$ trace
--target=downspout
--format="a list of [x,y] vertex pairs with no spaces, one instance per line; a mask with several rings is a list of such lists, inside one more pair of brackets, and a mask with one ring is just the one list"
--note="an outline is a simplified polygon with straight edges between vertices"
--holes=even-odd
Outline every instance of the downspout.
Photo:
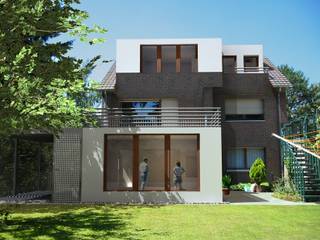
[[[278,120],[278,133],[281,137],[281,99],[280,101],[281,97],[281,89],[282,91],[281,87],[278,88],[277,97],[277,104]],[[284,174],[284,164],[281,158],[281,147],[279,153],[280,165],[280,169],[281,175],[283,178]]]

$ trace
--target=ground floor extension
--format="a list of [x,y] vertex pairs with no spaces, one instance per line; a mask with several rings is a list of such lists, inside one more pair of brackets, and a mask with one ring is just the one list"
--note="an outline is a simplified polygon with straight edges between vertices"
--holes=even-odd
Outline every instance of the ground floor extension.
[[100,128],[66,129],[59,139],[55,141],[53,202],[98,202],[121,203],[209,203],[222,202],[221,180],[222,174],[222,166],[221,127],[211,128],[149,128]]

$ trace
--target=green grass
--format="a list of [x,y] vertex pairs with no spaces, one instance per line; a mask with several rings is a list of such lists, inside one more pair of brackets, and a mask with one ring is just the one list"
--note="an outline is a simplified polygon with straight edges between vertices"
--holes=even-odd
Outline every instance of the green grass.
[[0,225],[0,239],[60,239],[64,240],[79,239],[180,239],[271,239],[291,239],[320,239],[320,206],[290,206],[206,205],[130,206],[96,205],[20,205],[10,206],[12,213],[6,225]]

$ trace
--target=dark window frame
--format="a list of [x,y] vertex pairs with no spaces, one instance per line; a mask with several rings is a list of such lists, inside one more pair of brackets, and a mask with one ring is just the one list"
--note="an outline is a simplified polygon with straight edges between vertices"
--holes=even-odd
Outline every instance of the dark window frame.
[[[244,71],[247,72],[254,72],[258,71],[259,65],[259,55],[244,55],[243,57],[243,61]],[[256,60],[256,66],[250,67],[252,66],[246,66],[246,58],[255,58]]]
[[244,153],[244,168],[229,168],[228,163],[228,159],[226,159],[227,171],[241,171],[246,170],[246,171],[250,169],[250,167],[248,165],[248,150],[253,149],[262,149],[263,151],[263,160],[265,164],[266,162],[266,148],[264,147],[251,147],[245,146],[247,147],[231,147],[227,149],[227,158],[228,156],[228,151],[231,150],[239,149],[243,149]]
[[[185,191],[190,192],[200,192],[200,178],[201,180],[200,171],[200,134],[104,134],[104,152],[103,175],[103,191],[106,192],[148,192],[152,191],[157,192],[165,192],[163,191],[172,192],[178,192],[176,191],[183,192]],[[193,190],[181,190],[171,189],[170,165],[171,157],[171,151],[170,136],[174,136],[172,135],[176,135],[180,136],[184,135],[193,136],[197,136],[196,153],[196,161],[198,172],[197,184],[197,188]],[[139,135],[153,135],[164,136],[164,147],[165,145],[164,152],[165,156],[164,167],[165,180],[164,185],[165,186],[164,190],[157,190],[159,189],[151,190],[139,190],[139,163],[140,165],[139,158]],[[132,178],[133,184],[132,189],[128,189],[124,190],[123,189],[113,190],[107,189],[107,164],[108,158],[107,154],[108,148],[108,136],[118,136],[120,135],[132,136],[133,140],[132,146],[133,156],[132,163],[133,161],[133,180]]]
[[[153,73],[162,73],[162,46],[175,46],[176,48],[176,73],[180,73],[181,71],[181,46],[194,46],[195,48],[195,58],[197,62],[197,69],[193,72],[198,72],[198,44],[163,44],[159,45],[147,44],[144,44],[140,45],[140,73],[144,73],[143,64],[143,47],[148,46],[156,47],[157,49],[157,55],[156,64],[157,62],[156,72]],[[191,69],[190,74],[192,71]]]
[[225,121],[265,121],[265,100],[262,98],[257,97],[253,97],[247,96],[249,97],[240,97],[242,98],[233,97],[225,98],[225,100],[230,99],[258,99],[262,101],[263,113],[261,114],[226,114],[225,112],[224,117]]

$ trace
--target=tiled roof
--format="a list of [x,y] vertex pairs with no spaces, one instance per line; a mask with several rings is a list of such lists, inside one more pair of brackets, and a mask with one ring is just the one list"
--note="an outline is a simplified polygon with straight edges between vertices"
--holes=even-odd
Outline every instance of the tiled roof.
[[292,85],[288,79],[282,74],[278,68],[273,65],[271,61],[267,58],[264,58],[264,65],[269,68],[268,72],[269,76],[269,80],[272,86],[275,87],[292,87]]
[[113,63],[109,70],[105,76],[102,81],[99,89],[102,90],[113,90],[115,89],[116,79],[116,63]]

